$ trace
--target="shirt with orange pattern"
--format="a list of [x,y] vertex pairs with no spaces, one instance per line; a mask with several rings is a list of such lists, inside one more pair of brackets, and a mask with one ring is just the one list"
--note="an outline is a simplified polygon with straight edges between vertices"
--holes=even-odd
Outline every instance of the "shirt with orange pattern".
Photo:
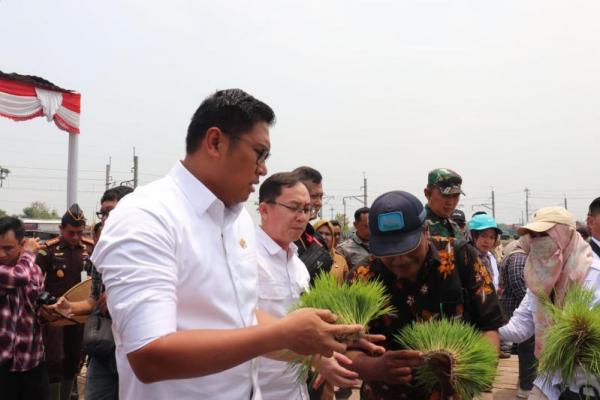
[[[381,344],[388,350],[398,350],[402,348],[393,340],[398,331],[416,321],[445,318],[450,319],[458,319],[468,322],[481,331],[494,331],[504,324],[504,320],[498,299],[493,287],[491,277],[472,246],[463,241],[456,241],[452,238],[441,238],[431,239],[425,262],[419,271],[415,282],[403,279],[398,279],[377,258],[366,265],[353,268],[349,274],[349,280],[363,279],[367,280],[378,279],[382,281],[391,297],[391,302],[396,310],[395,314],[382,317],[369,324],[369,333],[386,335],[386,340]],[[414,386],[387,385],[381,382],[364,382],[362,390],[362,398],[366,400],[377,399],[428,399],[430,394],[421,393]]]

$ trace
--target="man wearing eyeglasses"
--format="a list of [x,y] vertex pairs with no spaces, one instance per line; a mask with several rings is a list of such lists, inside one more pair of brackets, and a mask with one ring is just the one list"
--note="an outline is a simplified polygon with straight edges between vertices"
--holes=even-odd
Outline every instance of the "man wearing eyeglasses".
[[100,210],[96,214],[96,215],[102,224],[106,221],[111,211],[114,209],[121,198],[130,193],[133,192],[133,188],[124,185],[120,185],[106,190],[103,195],[100,202]]
[[[89,361],[87,371],[85,390],[85,398],[92,400],[99,399],[118,399],[118,376],[114,351],[100,352],[95,353],[88,350]],[[70,302],[64,297],[59,298],[56,304],[49,307],[66,316],[98,314],[110,318],[107,307],[107,301],[102,278],[93,264],[89,263],[92,285],[90,296],[86,299],[75,302]],[[101,209],[96,214],[101,221],[94,228],[94,235],[98,241],[103,225],[111,212],[123,197],[133,192],[133,188],[121,185],[106,190],[101,199]]]
[[[322,271],[329,272],[333,264],[333,260],[327,247],[326,242],[314,228],[311,224],[307,222],[304,232],[296,242],[299,257],[304,263],[309,272],[311,279],[313,279]],[[299,176],[301,181],[309,191],[311,209],[310,220],[316,219],[321,208],[324,194],[322,183],[322,175],[316,169],[306,166],[301,166],[292,171]]]
[[[273,316],[284,317],[297,302],[301,294],[309,288],[310,276],[304,264],[297,255],[297,248],[294,241],[299,239],[303,232],[312,212],[311,202],[308,190],[300,180],[298,175],[290,172],[281,172],[270,176],[259,188],[259,211],[261,218],[261,223],[257,230],[257,255],[259,270],[259,278],[258,307]],[[306,383],[299,381],[295,370],[290,368],[287,362],[261,357],[259,361],[259,382],[264,400],[309,400],[309,395]],[[336,360],[349,360],[339,353],[334,358],[325,358],[321,360],[320,370],[324,377],[337,385],[353,385],[358,374],[341,367]]]
[[[77,204],[73,204],[62,217],[59,237],[47,241],[38,253],[36,262],[45,274],[45,289],[53,296],[58,298],[72,287],[81,282],[82,273],[93,250],[93,240],[83,236],[86,220],[83,212]],[[44,342],[46,350],[46,360],[48,367],[50,387],[50,399],[68,400],[76,376],[78,372],[82,353],[82,327],[78,325],[63,327],[57,327],[45,326],[44,331]]]
[[182,399],[261,399],[256,356],[288,349],[301,354],[319,353],[329,356],[335,351],[344,351],[345,345],[335,340],[336,335],[360,331],[361,326],[333,324],[335,317],[327,310],[297,310],[278,320],[258,309],[258,274],[255,227],[243,204],[267,170],[265,163],[270,151],[269,129],[275,117],[269,106],[239,89],[230,89],[217,92],[205,99],[196,111],[189,125],[184,159],[177,162],[166,177],[142,187],[121,201],[108,218],[92,258],[102,276],[106,289],[116,347],[120,399],[159,400],[171,398]]

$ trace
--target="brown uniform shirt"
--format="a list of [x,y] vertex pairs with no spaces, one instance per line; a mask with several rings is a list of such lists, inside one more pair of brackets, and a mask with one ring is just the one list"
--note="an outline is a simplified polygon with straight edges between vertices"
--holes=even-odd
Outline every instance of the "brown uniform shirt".
[[[51,294],[57,298],[61,296],[68,290],[81,281],[81,273],[90,262],[89,258],[93,249],[93,241],[84,237],[77,246],[70,246],[61,238],[55,238],[46,242],[39,252],[36,261],[45,275],[45,289]],[[46,353],[46,360],[50,384],[73,378],[79,369],[82,352],[82,325],[73,325],[62,327],[56,327],[45,325],[43,331],[43,336]]]
[[81,282],[81,273],[86,265],[93,250],[93,241],[84,237],[77,246],[70,246],[61,238],[55,238],[46,242],[38,254],[36,262],[45,274],[45,287],[48,292],[57,298],[62,295],[73,286]]

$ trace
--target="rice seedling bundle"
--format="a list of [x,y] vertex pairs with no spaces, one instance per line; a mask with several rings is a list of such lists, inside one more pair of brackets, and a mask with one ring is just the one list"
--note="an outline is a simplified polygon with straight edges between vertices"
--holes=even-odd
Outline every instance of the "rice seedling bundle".
[[[305,308],[312,308],[327,309],[333,312],[337,317],[336,324],[358,324],[364,326],[364,332],[368,332],[368,324],[377,318],[394,312],[394,308],[390,304],[391,299],[382,282],[378,280],[368,281],[360,280],[350,283],[340,283],[333,275],[324,272],[317,276],[310,290],[302,294],[294,309]],[[292,365],[298,367],[300,379],[305,379],[314,357],[293,360]],[[363,334],[341,337],[337,337],[337,341],[348,342],[359,339]]]
[[423,352],[424,364],[413,369],[415,383],[429,393],[439,389],[442,399],[452,397],[456,399],[465,400],[473,398],[482,392],[491,388],[496,375],[498,359],[497,351],[487,339],[480,332],[470,325],[461,321],[447,320],[437,320],[425,322],[417,322],[401,330],[395,337],[396,341],[404,348],[417,350]]
[[567,385],[576,380],[577,373],[582,373],[589,383],[592,376],[600,377],[600,305],[593,305],[594,292],[579,285],[572,285],[568,288],[562,305],[555,305],[547,298],[540,298],[540,304],[546,311],[549,321],[549,325],[544,335],[544,344],[539,355],[538,373],[549,380],[556,373],[560,373],[561,381]]
[[[309,291],[302,294],[295,308],[315,308],[328,309],[338,316],[336,324],[361,324],[367,330],[369,322],[381,316],[394,312],[394,308],[389,305],[390,299],[382,282],[378,280],[368,281],[358,280],[352,283],[339,283],[334,276],[328,273],[321,273],[315,280],[313,285]],[[356,338],[346,338],[352,340]]]

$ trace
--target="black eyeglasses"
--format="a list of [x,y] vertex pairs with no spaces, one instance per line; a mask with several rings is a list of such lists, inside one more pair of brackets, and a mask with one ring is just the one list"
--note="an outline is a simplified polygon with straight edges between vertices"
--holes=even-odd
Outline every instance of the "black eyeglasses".
[[255,144],[250,141],[246,139],[242,136],[239,136],[234,139],[243,141],[250,145],[256,154],[257,158],[256,162],[257,166],[266,163],[266,160],[270,157],[271,153],[269,148],[255,149]]
[[100,212],[96,212],[96,216],[101,219],[101,218],[106,217],[109,215],[110,211],[98,211]]
[[313,208],[309,206],[292,206],[284,204],[279,202],[274,201],[269,203],[273,204],[278,205],[288,209],[289,210],[297,214],[302,214],[309,215],[313,212]]

